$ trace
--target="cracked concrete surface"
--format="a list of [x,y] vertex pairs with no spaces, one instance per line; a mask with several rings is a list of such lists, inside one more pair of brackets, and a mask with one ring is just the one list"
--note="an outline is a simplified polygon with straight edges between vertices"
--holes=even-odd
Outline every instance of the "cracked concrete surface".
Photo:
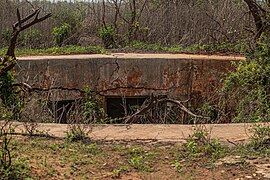
[[153,94],[188,102],[184,106],[198,108],[202,103],[202,99],[207,99],[214,96],[215,91],[220,85],[220,81],[224,74],[232,69],[231,61],[237,61],[244,60],[244,57],[236,56],[197,55],[187,54],[134,54],[116,53],[108,55],[97,54],[89,55],[71,55],[49,56],[20,57],[16,69],[16,81],[19,83],[24,82],[31,85],[33,89],[50,91],[48,98],[51,101],[57,101],[74,100],[83,96],[83,89],[88,86],[99,95],[102,100],[104,108],[106,112],[106,98],[117,97],[148,97]]
[[[37,88],[54,88],[54,100],[71,100],[81,96],[81,90],[88,85],[101,96],[148,96],[152,93],[162,95],[166,95],[169,97],[176,97],[182,100],[190,99],[192,95],[204,97],[209,96],[218,85],[223,74],[231,68],[231,61],[235,61],[244,60],[244,57],[236,56],[197,55],[187,54],[135,54],[115,53],[108,55],[99,54],[85,55],[71,55],[47,56],[19,57],[18,65],[16,68],[18,82],[25,82],[32,85]],[[62,89],[57,90],[57,87],[62,87]]]
[[[172,124],[168,125],[158,124],[131,124],[129,125],[94,125],[93,130],[90,136],[93,140],[110,140],[125,141],[148,140],[154,140],[168,142],[184,142],[189,135],[192,134],[195,127],[194,125],[176,125]],[[253,125],[249,124],[217,124],[209,125],[202,125],[205,127],[211,132],[211,137],[219,140],[228,143],[227,139],[228,140],[235,143],[242,143],[248,140],[250,134],[248,130]],[[65,124],[39,124],[38,129],[42,131],[47,131],[51,135],[59,137],[65,137],[65,133],[68,126]],[[17,131],[20,132],[23,130],[22,124],[18,123]]]

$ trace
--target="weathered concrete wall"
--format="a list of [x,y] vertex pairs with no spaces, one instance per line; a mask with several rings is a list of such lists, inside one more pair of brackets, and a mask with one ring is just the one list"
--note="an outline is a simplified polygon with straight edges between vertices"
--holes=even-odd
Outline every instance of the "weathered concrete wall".
[[231,68],[231,61],[235,61],[245,59],[241,57],[225,56],[216,56],[168,54],[114,54],[110,55],[82,55],[35,57],[29,57],[19,58],[18,65],[16,68],[17,74],[17,81],[26,81],[34,87],[43,88],[61,88],[67,90],[56,90],[52,99],[59,100],[67,100],[74,99],[82,94],[76,89],[82,89],[87,85],[103,96],[146,96],[152,94],[150,93],[165,95],[182,99],[187,99],[193,94],[202,96],[206,96],[212,92],[218,85],[223,74]]

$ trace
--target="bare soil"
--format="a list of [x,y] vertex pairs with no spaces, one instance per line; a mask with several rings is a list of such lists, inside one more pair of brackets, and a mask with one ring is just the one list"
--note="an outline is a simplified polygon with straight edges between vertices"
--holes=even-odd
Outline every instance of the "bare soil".
[[[270,178],[270,159],[262,153],[254,156],[249,156],[249,152],[236,151],[235,148],[249,140],[251,124],[221,124],[196,126],[190,125],[155,125],[151,124],[111,125],[94,125],[89,139],[83,142],[67,143],[64,138],[69,126],[63,124],[39,124],[38,128],[39,132],[47,133],[58,138],[24,137],[18,136],[14,138],[15,153],[19,157],[25,159],[29,169],[32,178],[37,179],[120,179],[128,180],[139,179],[199,179],[203,180],[208,179],[231,179],[235,180],[258,179],[266,179]],[[224,156],[214,160],[210,154],[191,154],[185,149],[188,136],[194,133],[194,128],[206,128],[210,132],[212,139],[217,139],[231,146],[231,150],[225,152]],[[24,132],[23,124],[16,123],[16,132]]]
[[116,144],[112,142],[108,144],[100,142],[68,143],[63,140],[58,140],[39,138],[28,138],[23,137],[15,139],[13,151],[16,157],[25,160],[22,162],[29,167],[28,175],[34,179],[100,179],[104,180],[111,179],[136,180],[147,179],[155,179],[166,180],[177,179],[181,180],[190,179],[200,179],[198,180],[213,179],[223,180],[231,179],[235,180],[246,179],[265,179],[261,173],[257,173],[256,167],[252,164],[244,162],[225,162],[215,165],[210,156],[189,157],[179,144],[164,145],[152,144],[153,145],[145,144],[136,145],[132,142],[121,144]]

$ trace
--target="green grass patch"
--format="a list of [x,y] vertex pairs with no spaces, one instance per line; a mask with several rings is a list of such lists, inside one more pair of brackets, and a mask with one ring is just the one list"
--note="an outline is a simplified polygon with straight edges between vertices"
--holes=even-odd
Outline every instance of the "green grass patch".
[[[132,52],[141,51],[144,53],[150,52],[159,53],[189,53],[196,54],[194,53],[201,54],[219,54],[217,53],[226,54],[244,54],[247,48],[245,44],[240,42],[218,42],[203,44],[196,44],[186,47],[181,45],[165,46],[159,43],[154,44],[143,42],[135,41],[118,49],[114,49],[114,52],[122,52],[124,48],[128,48],[127,52]],[[41,55],[58,55],[81,54],[110,54],[111,52],[107,49],[101,46],[87,46],[83,47],[74,45],[75,46],[54,47],[42,49],[18,48],[16,49],[15,54],[18,56]],[[0,50],[0,55],[4,55],[7,50],[5,47]]]
[[199,44],[195,44],[190,46],[185,47],[180,45],[166,46],[159,44],[160,43],[155,44],[140,42],[135,41],[126,46],[127,47],[136,50],[140,50],[157,52],[178,53],[203,53],[207,54],[218,53],[231,54],[229,53],[238,54],[244,54],[246,51],[247,47],[244,43],[240,42],[230,42],[226,41],[222,42],[216,42],[204,44],[203,43]]
[[[63,47],[54,47],[43,49],[32,49],[22,48],[16,49],[15,54],[18,56],[37,55],[60,55],[79,54],[109,54],[110,52],[100,46],[88,46],[84,47],[80,46],[65,46]],[[0,50],[0,54],[3,55],[6,53],[7,49],[3,48],[1,49]]]
[[[155,145],[119,144],[96,142],[86,141],[88,142],[68,142],[63,139],[55,139],[21,137],[16,137],[12,140],[11,147],[13,155],[14,168],[16,171],[16,177],[24,179],[28,178],[39,179],[95,179],[128,178],[132,179],[136,177],[143,179],[184,179],[188,177],[192,177],[196,179],[200,177],[200,172],[209,172],[209,162],[215,167],[214,161],[227,155],[235,154],[243,157],[247,157],[252,154],[257,155],[257,149],[247,146],[229,150],[229,149],[220,150],[220,145],[207,140],[206,143],[201,143],[206,135],[198,131],[189,141],[188,148],[184,145],[171,146]],[[212,172],[220,179],[219,174],[219,170],[226,168],[226,179],[231,179],[236,177],[232,175],[237,173],[235,166],[228,166],[224,164],[221,169]],[[251,169],[243,168],[244,173],[249,173]],[[5,177],[9,177],[4,172],[0,172]],[[222,155],[219,153],[222,151]]]

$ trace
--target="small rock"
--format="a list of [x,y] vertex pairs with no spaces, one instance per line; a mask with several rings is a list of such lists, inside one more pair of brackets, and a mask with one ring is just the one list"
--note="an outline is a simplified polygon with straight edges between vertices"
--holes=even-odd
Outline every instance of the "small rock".
[[253,177],[251,176],[245,176],[246,179],[253,179]]
[[182,163],[186,161],[187,160],[183,159],[180,161]]
[[259,164],[259,162],[258,161],[254,161],[253,164]]
[[218,162],[217,162],[213,165],[218,166],[220,166],[224,163],[220,161]]
[[264,177],[270,179],[270,174],[268,173],[263,174]]
[[223,170],[221,170],[221,173],[224,174],[226,172]]
[[182,147],[184,143],[185,142],[178,142],[174,145],[177,147]]
[[247,158],[248,160],[252,160],[259,159],[255,156],[248,156]]

